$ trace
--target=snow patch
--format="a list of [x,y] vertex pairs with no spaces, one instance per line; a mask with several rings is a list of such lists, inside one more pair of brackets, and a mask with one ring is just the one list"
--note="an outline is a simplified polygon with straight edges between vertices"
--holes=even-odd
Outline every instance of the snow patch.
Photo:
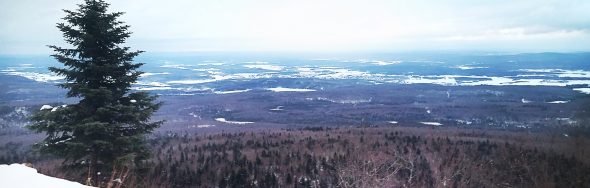
[[563,104],[571,102],[569,100],[567,101],[552,101],[546,103],[553,104]]
[[140,91],[149,91],[166,90],[173,90],[177,88],[167,87],[133,87],[132,89]]
[[270,62],[260,61],[250,61],[246,62],[243,63],[247,64],[267,64]]
[[239,93],[251,91],[251,89],[243,89],[245,90],[240,90],[224,91],[215,91],[212,93],[219,94],[230,94]]
[[401,61],[385,61],[377,60],[372,64],[381,66],[392,65],[401,63]]
[[477,69],[490,68],[488,67],[483,67],[471,66],[465,65],[462,65],[453,67],[452,68],[462,69],[460,70],[466,70]]
[[334,103],[345,104],[355,104],[353,105],[364,103],[368,103],[372,102],[372,98],[366,99],[341,99],[337,100],[323,97],[318,97],[316,98],[306,98],[306,99],[311,101],[315,100],[320,101],[326,101]]
[[535,73],[548,73],[564,78],[590,78],[590,71],[582,70],[575,70],[555,69],[519,69],[519,71]]
[[283,110],[283,106],[278,106],[276,107],[268,110],[273,111],[282,111]]
[[317,90],[311,89],[295,88],[289,88],[277,87],[275,88],[267,88],[266,90],[272,91],[275,92],[312,92]]
[[219,122],[233,124],[237,124],[242,125],[255,123],[253,122],[237,121],[231,121],[227,120],[224,118],[215,118],[215,120]]
[[428,125],[439,126],[444,125],[438,122],[420,122],[421,124]]
[[413,76],[408,76],[407,79],[402,81],[403,83],[408,84],[429,84],[448,85],[457,85],[457,82],[455,78],[450,76],[419,76],[411,75]]
[[527,103],[531,103],[532,101],[524,99],[523,97],[521,100],[521,102],[526,104]]
[[217,125],[213,125],[206,124],[202,125],[194,125],[191,127],[202,128],[207,128],[214,127]]
[[169,85],[164,83],[158,82],[137,82],[136,84],[138,85],[147,86],[162,87],[167,87],[171,85]]
[[283,70],[283,67],[274,65],[260,64],[251,64],[249,65],[244,65],[244,67],[254,69],[259,69],[275,71],[279,71]]
[[50,74],[47,74],[31,72],[19,72],[8,70],[9,71],[3,70],[4,74],[7,75],[18,76],[22,77],[39,82],[46,82],[62,80],[66,77]]
[[159,67],[164,68],[171,68],[176,69],[187,70],[190,68],[187,68],[192,66],[193,65],[177,64],[166,64]]
[[202,68],[200,69],[193,69],[191,70],[198,71],[206,72],[213,71],[218,71],[221,69],[213,68]]
[[575,88],[572,90],[576,91],[586,94],[590,94],[590,88]]
[[54,108],[50,105],[44,105],[39,109],[41,110],[45,110],[52,109]]
[[165,83],[172,84],[200,84],[214,82],[218,80],[216,79],[205,79],[201,80],[179,80],[169,81]]
[[88,186],[86,186],[79,183],[57,178],[45,175],[38,173],[36,169],[26,166],[22,164],[12,164],[10,165],[0,165],[0,187],[13,187],[34,188],[38,187],[49,188],[91,188]]
[[458,124],[459,123],[462,124],[470,125],[474,122],[471,121],[465,120],[456,120]]
[[164,72],[154,73],[147,72],[140,75],[142,76],[139,77],[145,77],[159,75],[167,75],[172,74],[168,72]]

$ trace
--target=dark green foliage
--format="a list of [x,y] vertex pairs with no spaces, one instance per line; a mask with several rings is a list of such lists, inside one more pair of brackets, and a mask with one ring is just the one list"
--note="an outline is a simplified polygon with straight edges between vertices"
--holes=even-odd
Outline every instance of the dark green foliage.
[[86,0],[76,11],[64,10],[67,15],[62,19],[67,22],[56,25],[63,34],[64,40],[74,48],[65,48],[54,46],[49,46],[57,53],[52,56],[65,66],[59,67],[49,67],[50,71],[65,77],[65,82],[58,86],[68,90],[67,96],[81,99],[78,103],[40,111],[32,119],[36,122],[28,127],[32,130],[46,133],[47,137],[37,146],[40,151],[53,154],[65,158],[67,162],[77,162],[84,160],[90,162],[91,167],[110,165],[117,160],[126,157],[133,156],[134,160],[140,158],[145,158],[147,150],[144,144],[144,135],[159,126],[162,122],[150,122],[151,115],[160,107],[160,103],[155,103],[156,97],[144,92],[133,92],[129,89],[143,72],[137,70],[142,64],[133,62],[133,58],[139,55],[142,51],[130,51],[129,47],[120,47],[131,34],[128,30],[129,26],[116,19],[124,13],[119,12],[107,13],[108,4],[101,0]]

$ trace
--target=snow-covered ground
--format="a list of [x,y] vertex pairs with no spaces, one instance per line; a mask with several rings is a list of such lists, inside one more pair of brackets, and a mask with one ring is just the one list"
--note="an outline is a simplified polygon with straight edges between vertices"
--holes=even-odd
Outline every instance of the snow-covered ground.
[[444,125],[438,122],[420,122],[421,124],[428,125],[439,126]]
[[79,183],[57,178],[48,176],[38,173],[36,169],[26,166],[22,164],[13,164],[9,165],[0,165],[0,187],[11,188],[91,188],[88,186],[86,186]]
[[312,92],[317,90],[311,89],[294,88],[285,88],[281,87],[277,87],[275,88],[267,88],[267,90],[275,92]]
[[219,94],[230,94],[239,93],[251,91],[251,89],[243,89],[245,90],[240,90],[224,91],[215,91],[212,93]]
[[253,65],[244,65],[244,67],[254,69],[260,69],[274,71],[279,71],[283,70],[284,67],[280,66],[272,65],[260,64],[257,64]]
[[231,124],[238,124],[240,125],[251,124],[255,122],[251,122],[235,121],[231,121],[227,120],[224,118],[216,118],[215,120],[219,122],[221,122]]

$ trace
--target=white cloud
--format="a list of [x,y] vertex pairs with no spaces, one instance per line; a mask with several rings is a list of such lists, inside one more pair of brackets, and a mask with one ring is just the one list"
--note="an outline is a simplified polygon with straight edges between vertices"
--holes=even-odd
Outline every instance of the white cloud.
[[502,28],[502,29],[486,31],[482,33],[473,35],[458,35],[446,37],[439,38],[439,40],[444,41],[488,41],[503,40],[507,41],[520,40],[533,40],[531,39],[539,40],[556,39],[569,38],[588,37],[589,33],[588,30],[563,30],[543,31],[539,32],[531,31],[525,28]]
[[[131,25],[132,37],[129,41],[129,45],[139,49],[154,51],[279,50],[313,51],[318,50],[380,50],[399,49],[403,50],[466,49],[501,50],[515,48],[523,50],[539,50],[539,44],[558,44],[542,49],[550,51],[590,50],[589,46],[579,44],[590,42],[588,31],[590,27],[590,1],[574,0],[511,1],[507,0],[485,1],[470,1],[466,0],[436,1],[420,0],[412,1],[390,0],[254,0],[244,1],[222,0],[211,1],[199,0],[178,0],[165,2],[154,0],[120,0],[111,2],[111,10],[127,12],[121,19]],[[62,44],[61,35],[54,26],[63,15],[60,9],[71,9],[82,0],[62,1],[44,1],[23,0],[21,1],[0,1],[0,6],[8,11],[0,11],[0,25],[4,26],[0,33],[0,53],[17,53],[25,51],[49,52],[45,44]],[[504,44],[498,44],[497,40],[501,40]]]

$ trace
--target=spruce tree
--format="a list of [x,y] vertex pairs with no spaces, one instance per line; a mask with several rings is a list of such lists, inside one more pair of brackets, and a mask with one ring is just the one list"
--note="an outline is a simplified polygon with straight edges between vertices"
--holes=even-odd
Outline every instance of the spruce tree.
[[161,103],[156,103],[156,96],[143,92],[135,92],[130,89],[132,84],[137,81],[142,72],[138,70],[143,64],[133,62],[134,58],[143,51],[131,51],[129,47],[120,47],[131,34],[128,30],[129,26],[116,19],[124,13],[120,12],[107,13],[108,4],[101,0],[85,0],[75,11],[65,10],[66,15],[63,19],[67,23],[58,23],[57,27],[63,34],[64,40],[72,46],[65,48],[49,45],[56,53],[52,56],[64,66],[50,67],[50,71],[65,77],[65,81],[58,86],[68,90],[67,97],[79,99],[78,103],[47,108],[46,106],[32,118],[34,123],[28,127],[34,131],[46,133],[46,138],[36,145],[41,152],[54,154],[65,159],[67,164],[82,165],[88,168],[88,178],[87,183],[96,183],[96,174],[99,170],[106,174],[110,172],[109,167],[122,159],[127,159],[136,162],[147,156],[148,151],[145,145],[145,135],[161,125],[160,121],[153,123],[150,119],[152,114],[160,107]]

